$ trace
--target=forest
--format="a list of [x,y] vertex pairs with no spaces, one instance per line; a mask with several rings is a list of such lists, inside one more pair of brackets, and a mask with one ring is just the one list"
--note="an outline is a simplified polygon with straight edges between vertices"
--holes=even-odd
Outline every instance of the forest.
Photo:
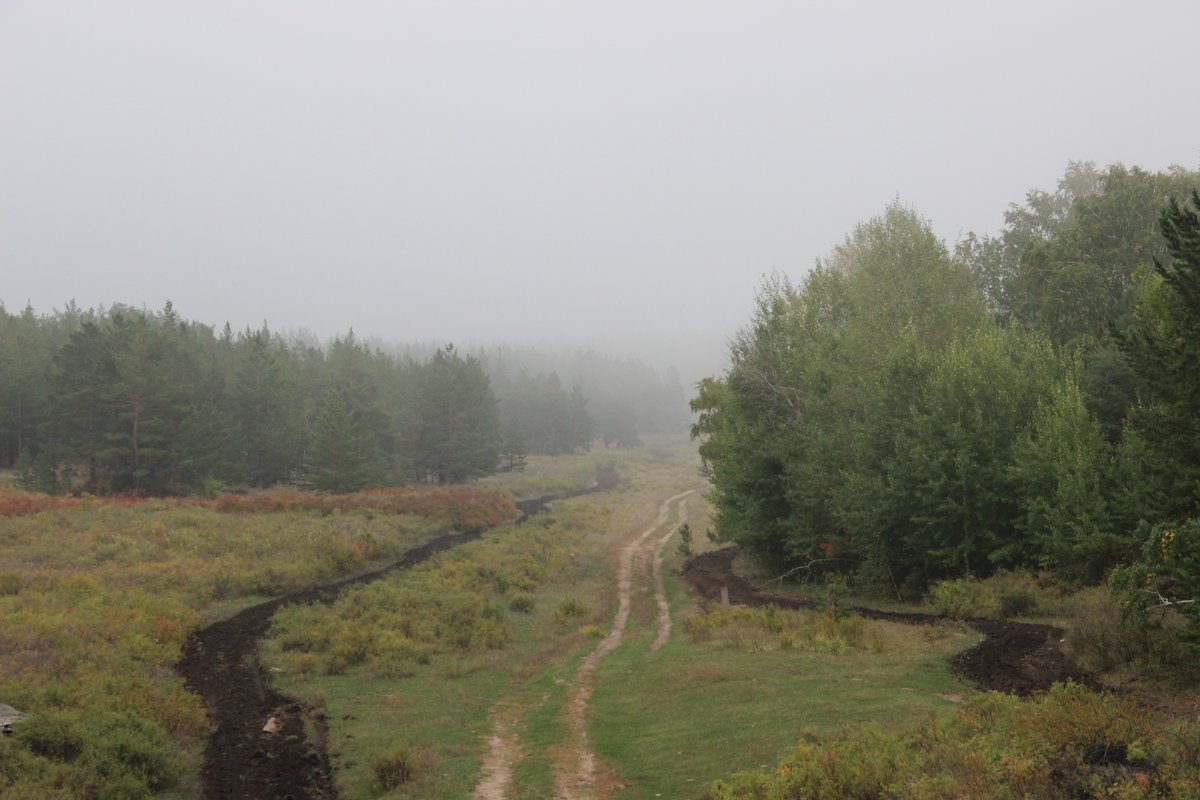
[[1083,585],[1107,578],[1140,607],[1173,608],[1188,616],[1195,643],[1200,562],[1200,372],[1200,173],[1181,169],[1157,172],[1072,162],[1054,192],[1032,191],[1023,204],[1011,206],[998,236],[967,235],[951,252],[918,214],[896,203],[855,229],[798,283],[776,276],[763,284],[753,318],[733,343],[726,373],[703,381],[692,404],[705,471],[712,481],[716,532],[780,571],[803,577],[839,573],[860,587],[898,598],[918,597],[933,581],[1016,569],[1043,570]]
[[169,303],[159,312],[121,306],[83,311],[73,305],[44,316],[29,307],[18,313],[0,312],[0,468],[14,468],[18,487],[44,492],[133,493],[148,496],[207,494],[229,488],[260,488],[282,483],[335,492],[424,483],[459,483],[501,470],[521,469],[527,454],[553,455],[589,450],[595,440],[607,447],[637,447],[640,432],[686,427],[686,403],[677,375],[663,377],[643,364],[586,353],[551,355],[499,347],[464,354],[453,346],[391,346],[357,339],[353,331],[322,346],[303,336],[285,336],[266,327],[236,332],[182,319]]

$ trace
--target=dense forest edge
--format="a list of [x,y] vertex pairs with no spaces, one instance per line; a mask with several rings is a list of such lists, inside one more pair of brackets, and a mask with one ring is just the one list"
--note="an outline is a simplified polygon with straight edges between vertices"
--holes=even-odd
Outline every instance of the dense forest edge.
[[735,338],[726,374],[703,382],[693,405],[705,472],[713,482],[717,532],[782,572],[842,575],[863,589],[900,599],[917,598],[939,579],[988,577],[1001,570],[1043,570],[1080,585],[1106,580],[1124,592],[1128,612],[1145,624],[1169,623],[1192,652],[1197,652],[1200,536],[1194,517],[1200,498],[1200,198],[1200,175],[1180,169],[1165,173],[1072,163],[1055,193],[1032,192],[1025,205],[1012,207],[999,237],[968,236],[951,254],[918,214],[897,204],[856,229],[797,285],[775,276],[762,287],[754,320]]
[[692,404],[704,473],[713,483],[715,537],[739,544],[767,574],[900,603],[919,599],[955,617],[1047,615],[1069,620],[1068,647],[1111,681],[1108,695],[1070,682],[1028,702],[996,698],[968,703],[954,715],[898,732],[860,726],[797,746],[775,770],[749,772],[715,784],[705,797],[1192,797],[1197,792],[1194,703],[1128,698],[1141,679],[1178,691],[1195,685],[1200,644],[1200,299],[1200,173],[1175,167],[1164,173],[1072,162],[1054,192],[1035,191],[1009,210],[999,236],[967,235],[951,252],[919,214],[896,203],[854,231],[798,283],[775,275],[762,285],[754,317],[733,341],[725,373],[703,381]]
[[[563,738],[564,676],[610,624],[616,549],[668,495],[696,489],[696,459],[711,488],[677,507],[660,540],[679,629],[663,650],[646,656],[648,606],[634,609],[633,643],[598,671],[588,733],[610,778],[632,776],[628,795],[737,800],[792,797],[1161,798],[1200,796],[1200,372],[1200,172],[1071,164],[1054,192],[1032,191],[996,236],[968,235],[950,249],[919,214],[897,202],[854,230],[802,279],[766,278],[753,317],[731,342],[727,369],[695,386],[690,448],[679,376],[596,355],[363,343],[352,332],[323,346],[266,329],[235,332],[181,319],[172,308],[0,312],[0,794],[7,798],[198,798],[211,716],[174,670],[190,634],[256,604],[371,572],[448,535],[477,539],[403,575],[348,590],[326,605],[288,605],[272,618],[254,663],[329,727],[335,795],[352,799],[466,796],[481,770],[480,741],[496,716],[522,720],[524,754],[512,766],[517,796],[550,796]],[[975,624],[1043,629],[1042,649],[1079,660],[1080,678],[1022,697],[979,691],[950,677]],[[795,601],[757,609],[690,594],[677,572],[699,551],[733,563],[742,575]],[[518,526],[507,524],[551,496],[577,498]],[[882,617],[933,613],[918,626],[888,626]],[[598,471],[622,478],[590,495]]]
[[14,469],[16,487],[46,493],[135,494],[147,496],[211,495],[219,491],[260,489],[281,483],[333,492],[428,483],[457,484],[501,470],[520,470],[529,454],[556,455],[602,447],[627,448],[641,445],[640,433],[685,429],[688,415],[683,389],[673,369],[662,375],[638,361],[608,358],[591,352],[547,354],[502,345],[463,355],[452,344],[440,347],[367,344],[350,332],[322,346],[301,337],[288,337],[267,328],[235,332],[181,319],[169,302],[159,313],[120,306],[83,311],[72,305],[50,314],[0,312],[0,469]]

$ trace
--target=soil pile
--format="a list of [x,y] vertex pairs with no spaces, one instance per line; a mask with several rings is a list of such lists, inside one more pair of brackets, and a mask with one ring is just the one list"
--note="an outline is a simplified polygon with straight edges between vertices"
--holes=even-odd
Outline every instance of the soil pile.
[[[185,643],[182,657],[176,668],[189,690],[203,697],[214,731],[206,745],[202,775],[204,800],[320,800],[338,797],[324,739],[327,729],[324,716],[271,689],[268,675],[256,658],[257,643],[267,634],[273,614],[284,604],[305,604],[330,601],[347,588],[423,562],[437,553],[481,537],[478,533],[448,534],[407,552],[401,559],[382,569],[293,594],[246,609],[231,618],[198,631]],[[613,467],[600,467],[594,484],[583,490],[566,493],[561,497],[573,497],[614,488],[620,477]],[[516,503],[522,514],[519,523],[532,514],[546,513],[559,495],[549,495]],[[306,732],[310,726],[316,736],[310,740]]]
[[[1024,696],[1048,690],[1054,683],[1070,680],[1098,688],[1096,680],[1068,658],[1061,650],[1062,630],[1051,626],[1027,623],[972,618],[965,621],[986,637],[981,643],[956,655],[950,663],[954,671],[984,688]],[[729,603],[750,606],[774,605],[784,608],[813,608],[819,605],[812,599],[759,590],[734,573],[732,563],[737,553],[737,548],[724,548],[694,557],[684,565],[681,574],[695,592],[709,601],[720,601],[722,589],[727,589]],[[895,613],[855,607],[854,612],[868,618],[909,624],[926,625],[945,620],[943,616],[908,613]]]
[[[176,667],[189,689],[204,699],[214,730],[206,746],[202,771],[204,800],[321,800],[338,796],[325,744],[325,718],[272,689],[266,672],[255,656],[258,643],[267,633],[273,614],[283,605],[328,601],[350,586],[374,580],[391,571],[410,567],[441,551],[479,537],[478,533],[446,535],[407,552],[401,559],[387,567],[318,588],[299,592],[253,607],[195,633],[184,646],[183,657]],[[305,721],[310,723],[316,737],[308,738]]]

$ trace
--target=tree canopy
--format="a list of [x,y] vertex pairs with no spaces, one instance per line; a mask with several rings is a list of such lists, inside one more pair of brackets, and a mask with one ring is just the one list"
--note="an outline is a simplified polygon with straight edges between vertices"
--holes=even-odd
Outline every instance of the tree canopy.
[[1164,173],[1072,163],[1055,193],[1031,192],[1025,205],[1013,205],[999,237],[967,236],[951,255],[922,217],[896,203],[856,229],[797,284],[775,275],[762,285],[754,315],[732,344],[726,373],[702,382],[692,403],[704,469],[712,481],[717,533],[781,568],[820,563],[892,593],[913,594],[933,579],[1014,567],[1050,568],[1081,580],[1096,580],[1140,551],[1141,521],[1165,521],[1193,514],[1200,499],[1200,384],[1200,233],[1194,193],[1200,174],[1176,168]]

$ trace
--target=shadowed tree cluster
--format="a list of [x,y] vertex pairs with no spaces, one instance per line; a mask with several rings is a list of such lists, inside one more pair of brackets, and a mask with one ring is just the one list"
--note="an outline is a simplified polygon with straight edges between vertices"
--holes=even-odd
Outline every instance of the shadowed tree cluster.
[[119,306],[102,312],[81,312],[73,306],[53,316],[39,317],[29,308],[16,316],[0,311],[0,464],[15,467],[22,486],[46,491],[135,492],[155,495],[188,493],[228,483],[262,487],[285,481],[309,482],[318,489],[343,492],[374,486],[424,482],[458,482],[493,472],[499,464],[499,415],[490,384],[477,358],[460,356],[452,346],[439,350],[424,362],[394,359],[357,341],[352,332],[322,348],[292,344],[266,329],[216,333],[208,326],[181,320],[170,305],[157,314]]
[[[712,481],[718,533],[782,568],[823,559],[891,593],[914,594],[933,579],[1019,567],[1048,568],[1081,580],[1099,580],[1115,566],[1138,559],[1149,529],[1192,516],[1200,500],[1200,281],[1199,174],[1177,168],[1164,173],[1072,163],[1056,193],[1031,192],[1025,205],[1012,207],[999,237],[968,236],[953,254],[936,238],[926,220],[897,204],[856,229],[797,285],[776,276],[762,287],[754,317],[733,342],[727,372],[702,382],[692,403],[704,466]],[[1174,553],[1187,549],[1172,532]]]

